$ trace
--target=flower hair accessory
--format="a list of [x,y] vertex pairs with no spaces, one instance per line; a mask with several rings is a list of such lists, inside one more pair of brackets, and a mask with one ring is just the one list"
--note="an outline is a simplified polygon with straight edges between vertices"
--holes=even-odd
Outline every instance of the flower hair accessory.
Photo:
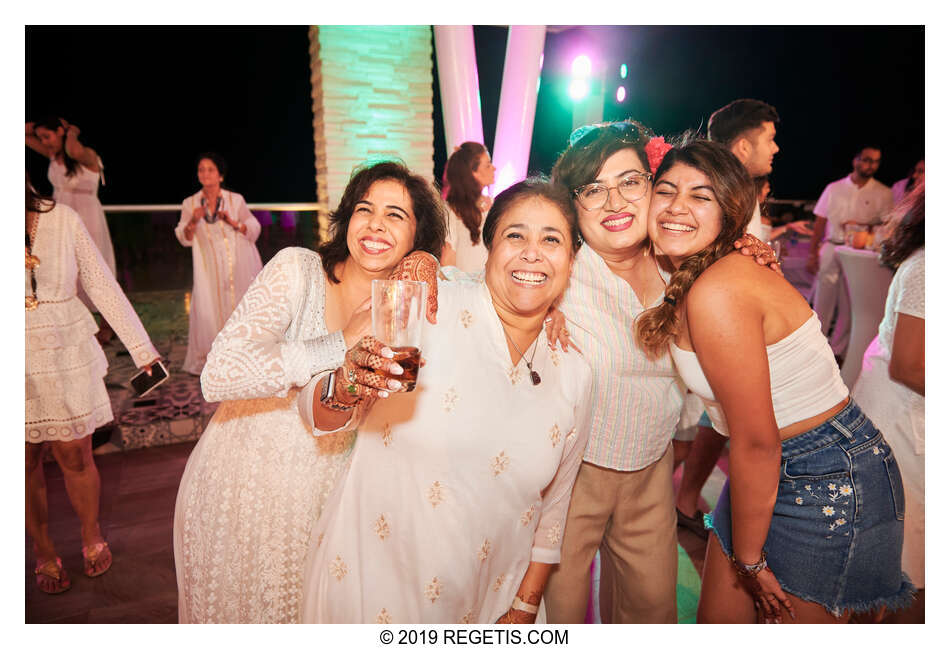
[[664,136],[655,136],[649,140],[644,148],[647,156],[651,172],[655,174],[658,168],[668,151],[672,149],[672,145],[665,142]]

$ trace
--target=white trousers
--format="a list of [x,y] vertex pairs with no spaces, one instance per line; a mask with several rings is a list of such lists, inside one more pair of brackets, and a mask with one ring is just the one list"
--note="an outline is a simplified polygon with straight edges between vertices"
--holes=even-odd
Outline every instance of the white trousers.
[[[851,323],[850,299],[843,271],[835,252],[836,244],[826,240],[819,250],[819,266],[813,290],[813,307],[821,323],[822,331],[829,338],[829,342],[835,355],[842,356],[847,348]],[[833,332],[831,324],[837,311],[837,318]]]

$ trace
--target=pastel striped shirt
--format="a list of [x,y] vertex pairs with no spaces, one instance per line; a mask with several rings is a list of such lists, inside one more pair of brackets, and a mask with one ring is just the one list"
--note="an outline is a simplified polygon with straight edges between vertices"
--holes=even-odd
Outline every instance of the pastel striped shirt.
[[[681,411],[685,392],[668,353],[655,361],[648,359],[637,345],[634,336],[634,320],[644,310],[660,303],[662,296],[653,304],[644,307],[629,284],[611,271],[604,260],[585,243],[577,254],[569,286],[560,306],[568,321],[572,339],[582,351],[593,372],[591,430],[584,460],[598,466],[621,471],[639,470],[657,461],[663,454],[672,439]],[[670,275],[659,270],[665,282]]]

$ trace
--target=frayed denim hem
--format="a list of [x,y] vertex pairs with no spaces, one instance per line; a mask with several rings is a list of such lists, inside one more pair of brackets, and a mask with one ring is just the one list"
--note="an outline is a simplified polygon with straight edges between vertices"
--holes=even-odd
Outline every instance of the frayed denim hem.
[[863,602],[842,603],[835,606],[831,606],[808,595],[787,587],[781,578],[776,575],[776,579],[785,592],[805,601],[819,604],[834,617],[839,618],[846,614],[867,613],[876,611],[882,607],[890,611],[894,611],[909,607],[913,602],[917,590],[905,575],[900,590],[894,595]]
[[[788,587],[779,576],[775,575],[777,580],[784,591],[804,601],[815,603],[820,605],[834,617],[840,617],[847,613],[862,613],[875,611],[883,607],[890,611],[908,608],[914,601],[917,589],[906,574],[902,572],[902,584],[900,589],[895,595],[880,597],[870,601],[841,603],[836,606],[831,606],[809,595]],[[727,551],[722,538],[713,524],[713,514],[707,512],[703,518],[705,528],[712,531],[715,535],[723,552]]]

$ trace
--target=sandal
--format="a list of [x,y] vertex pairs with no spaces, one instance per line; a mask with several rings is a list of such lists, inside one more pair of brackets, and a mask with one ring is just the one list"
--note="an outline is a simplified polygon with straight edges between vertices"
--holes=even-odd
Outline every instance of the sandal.
[[54,559],[43,561],[38,560],[34,571],[38,588],[43,592],[49,594],[56,594],[61,593],[67,590],[72,586],[68,575],[63,567],[60,557]]
[[[82,547],[82,551],[84,563],[84,574],[88,577],[96,577],[108,571],[112,564],[112,554],[106,541],[102,541],[91,545]],[[95,566],[102,561],[104,566],[97,570]]]
[[704,524],[704,516],[702,512],[697,510],[692,517],[686,515],[676,507],[677,522],[677,526],[686,529],[702,539],[707,541],[709,533]]

